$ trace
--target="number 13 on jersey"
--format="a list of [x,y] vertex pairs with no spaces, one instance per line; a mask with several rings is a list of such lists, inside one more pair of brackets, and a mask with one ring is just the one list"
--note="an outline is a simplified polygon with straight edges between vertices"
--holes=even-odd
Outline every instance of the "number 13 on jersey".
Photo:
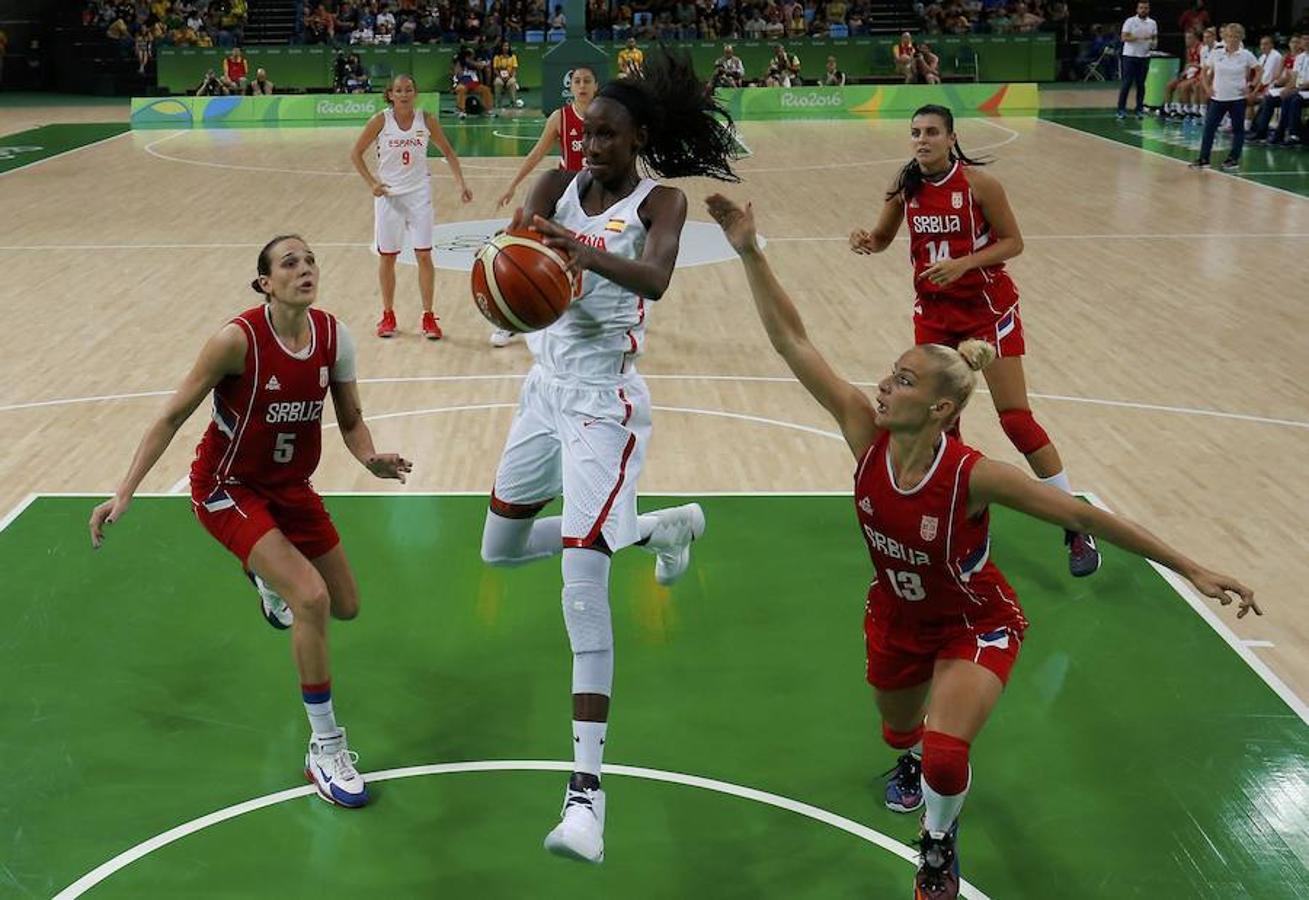
[[915,602],[924,600],[926,595],[920,575],[914,572],[897,571],[886,569],[889,584],[896,596],[905,601]]

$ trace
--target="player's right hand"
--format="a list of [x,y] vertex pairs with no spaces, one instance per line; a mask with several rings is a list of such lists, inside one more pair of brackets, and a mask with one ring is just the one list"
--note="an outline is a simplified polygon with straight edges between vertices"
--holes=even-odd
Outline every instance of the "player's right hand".
[[380,197],[385,196],[389,193],[387,185],[381,182],[375,182],[372,189],[372,192],[375,197]]
[[127,509],[131,501],[131,497],[124,499],[116,496],[96,506],[93,510],[89,523],[92,545],[94,549],[98,549],[104,541],[103,526],[115,523]]
[[851,233],[849,240],[851,249],[856,253],[862,255],[868,255],[874,253],[874,242],[872,232],[861,229],[857,229]]
[[500,196],[497,201],[497,206],[498,208],[507,206],[512,201],[514,190],[510,189]]
[[740,254],[757,249],[757,231],[754,220],[752,204],[748,203],[743,208],[718,192],[706,198],[706,206],[709,213],[719,225],[730,245]]
[[1196,571],[1190,574],[1189,581],[1204,595],[1217,600],[1224,606],[1231,605],[1234,593],[1239,599],[1237,618],[1242,618],[1252,610],[1261,617],[1263,613],[1255,601],[1253,591],[1234,578],[1198,566]]

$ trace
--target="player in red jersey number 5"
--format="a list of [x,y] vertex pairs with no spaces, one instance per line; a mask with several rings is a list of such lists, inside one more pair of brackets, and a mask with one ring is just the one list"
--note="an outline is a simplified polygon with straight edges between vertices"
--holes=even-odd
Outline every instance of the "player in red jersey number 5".
[[975,387],[975,373],[995,357],[990,343],[966,339],[956,349],[940,344],[920,344],[900,355],[872,399],[837,374],[810,341],[796,307],[773,274],[756,241],[752,210],[713,194],[707,205],[744,263],[753,298],[771,342],[806,389],[836,420],[856,462],[855,509],[876,575],[868,594],[865,622],[868,682],[873,686],[886,742],[904,752],[887,787],[887,806],[903,813],[925,806],[915,887],[916,900],[944,900],[958,896],[957,819],[970,784],[969,749],[998,701],[1018,654],[1027,623],[1011,586],[989,557],[988,505],[999,504],[1075,531],[1092,534],[1165,565],[1187,578],[1202,593],[1226,605],[1239,599],[1238,618],[1257,608],[1251,591],[1235,579],[1200,566],[1143,528],[1032,479],[1010,465],[987,459],[949,434]]
[[354,341],[334,316],[312,307],[317,297],[319,270],[313,253],[299,236],[282,236],[262,248],[253,287],[266,302],[233,318],[206,343],[193,367],[138,446],[128,472],[111,499],[95,507],[89,523],[93,547],[101,547],[105,529],[124,515],[138,486],[203,399],[212,393],[212,420],[197,450],[191,473],[192,506],[203,527],[239,559],[260,594],[265,617],[275,628],[291,628],[291,644],[311,733],[304,771],[325,800],[348,808],[366,805],[369,796],[332,708],[327,636],[328,615],[351,620],[359,610],[358,588],[333,523],[309,480],[320,458],[323,402],[330,389],[340,434],[350,452],[376,477],[404,480],[412,465],[395,453],[378,454],[363,416],[356,385]]

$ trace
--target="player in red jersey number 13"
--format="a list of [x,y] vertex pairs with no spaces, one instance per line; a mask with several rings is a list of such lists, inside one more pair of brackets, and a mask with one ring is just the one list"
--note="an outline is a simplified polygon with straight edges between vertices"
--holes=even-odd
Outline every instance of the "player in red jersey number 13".
[[101,547],[105,528],[123,517],[138,486],[203,399],[212,393],[212,417],[191,470],[192,505],[203,527],[239,559],[260,594],[265,618],[276,628],[291,628],[291,645],[312,734],[303,770],[325,800],[349,808],[367,804],[368,792],[333,711],[327,637],[327,618],[352,619],[359,611],[358,587],[331,519],[309,481],[320,457],[323,402],[330,389],[341,437],[357,460],[377,477],[404,480],[412,465],[396,454],[377,454],[363,416],[356,384],[354,344],[347,330],[332,316],[315,308],[319,271],[313,252],[298,236],[283,236],[268,242],[259,255],[254,288],[267,302],[237,316],[210,338],[193,367],[144,436],[114,497],[95,507],[89,523],[93,547]]
[[1013,590],[990,558],[988,505],[999,504],[1070,529],[1093,534],[1181,573],[1202,593],[1226,605],[1239,600],[1238,618],[1257,608],[1252,592],[1235,579],[1200,566],[1143,528],[1032,479],[1007,464],[989,460],[948,433],[973,392],[976,371],[994,359],[994,348],[986,342],[966,339],[956,349],[939,344],[917,345],[900,356],[872,399],[837,374],[810,341],[795,305],[773,274],[756,240],[753,212],[715,194],[707,205],[743,261],[754,302],[771,342],[798,379],[837,422],[856,462],[855,509],[875,572],[865,618],[867,677],[874,689],[885,741],[903,753],[887,790],[887,806],[904,813],[924,806],[915,900],[950,900],[960,894],[957,821],[970,785],[969,749],[998,701],[1017,656],[1027,623]]

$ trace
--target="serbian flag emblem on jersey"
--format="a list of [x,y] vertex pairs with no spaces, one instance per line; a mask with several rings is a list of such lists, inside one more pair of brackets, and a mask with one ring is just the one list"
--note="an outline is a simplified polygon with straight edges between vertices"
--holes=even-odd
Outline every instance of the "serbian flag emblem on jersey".
[[926,541],[932,541],[937,537],[939,521],[938,517],[924,515],[921,520],[920,525],[920,537]]
[[998,322],[996,326],[996,335],[997,343],[1014,331],[1015,327],[1015,313],[1011,308]]
[[1002,628],[992,631],[977,635],[976,640],[979,651],[988,648],[993,648],[1001,650],[1006,650],[1009,646],[1009,633],[1007,629]]
[[957,209],[961,209],[963,206],[964,197],[962,192],[954,191],[951,195],[951,200],[952,208]]
[[626,221],[618,218],[613,218],[608,221],[605,227],[605,230],[620,233],[624,231],[626,226]]

